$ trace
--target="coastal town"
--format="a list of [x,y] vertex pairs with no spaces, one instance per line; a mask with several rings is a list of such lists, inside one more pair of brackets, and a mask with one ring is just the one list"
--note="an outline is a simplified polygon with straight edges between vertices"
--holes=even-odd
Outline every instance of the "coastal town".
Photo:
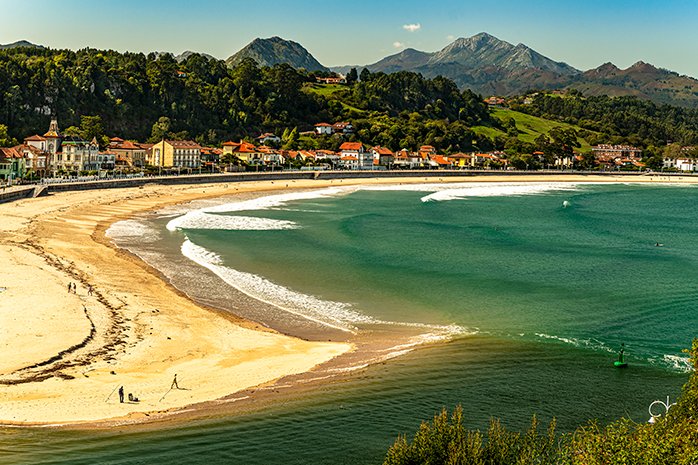
[[[339,150],[290,150],[281,148],[282,138],[273,133],[263,133],[253,140],[227,141],[218,147],[203,146],[193,140],[170,140],[164,138],[158,143],[143,143],[114,136],[110,138],[106,147],[102,148],[96,138],[88,140],[62,134],[57,121],[54,117],[45,133],[27,136],[22,143],[13,147],[0,148],[0,178],[6,184],[14,184],[27,180],[62,177],[91,176],[101,177],[131,174],[195,174],[243,171],[306,170],[368,170],[441,169],[512,170],[506,152],[500,151],[441,154],[432,145],[422,145],[415,151],[404,149],[395,151],[379,146],[370,147],[353,139],[354,129],[350,122],[318,123],[312,132],[304,133],[306,137],[331,137],[339,139]],[[594,167],[602,171],[625,170],[645,170],[641,148],[628,145],[599,144],[591,147]],[[544,152],[536,151],[531,154],[539,167],[569,170],[579,168],[584,155],[574,152],[549,158]],[[694,147],[682,147],[678,154],[664,157],[663,167],[666,171],[689,172],[698,171],[698,161],[688,154]],[[500,103],[490,97],[489,102]]]

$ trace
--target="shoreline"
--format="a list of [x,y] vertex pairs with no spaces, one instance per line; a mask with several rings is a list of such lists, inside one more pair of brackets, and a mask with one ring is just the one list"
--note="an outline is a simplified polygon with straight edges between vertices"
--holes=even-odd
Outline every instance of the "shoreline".
[[[357,343],[307,341],[283,335],[262,325],[194,301],[143,260],[112,244],[104,234],[111,224],[134,215],[166,206],[242,193],[259,194],[307,188],[311,189],[341,185],[450,183],[459,182],[543,182],[654,183],[660,185],[696,184],[698,179],[650,179],[645,175],[630,179],[627,175],[617,178],[585,176],[524,176],[520,179],[510,176],[458,177],[444,179],[404,178],[289,181],[287,188],[272,181],[224,185],[165,186],[63,193],[45,198],[24,200],[0,206],[2,218],[11,218],[7,225],[0,225],[0,260],[13,264],[7,272],[29,279],[42,275],[42,291],[59,295],[60,299],[43,296],[12,295],[12,285],[0,294],[1,304],[9,295],[19,308],[36,296],[30,307],[45,305],[61,317],[60,321],[48,317],[35,323],[36,329],[44,325],[41,348],[36,347],[36,334],[16,334],[11,349],[0,345],[0,360],[11,358],[43,363],[53,357],[57,359],[44,365],[21,369],[24,361],[0,364],[0,382],[11,376],[22,383],[2,385],[0,397],[0,426],[37,426],[94,428],[193,417],[202,412],[228,414],[233,404],[236,408],[250,397],[261,399],[260,391],[286,381],[305,385],[321,383],[324,375],[316,371],[320,365],[324,371],[351,361]],[[140,397],[154,394],[158,385],[163,392],[169,384],[174,366],[204,375],[206,370],[196,371],[195,366],[215,359],[217,363],[236,361],[221,354],[226,349],[254,351],[247,346],[236,346],[230,341],[239,337],[252,347],[271,338],[279,345],[239,362],[249,367],[279,357],[275,352],[286,350],[287,361],[276,360],[275,376],[258,377],[234,388],[224,375],[209,381],[217,387],[155,409],[147,410],[142,407],[159,407],[158,402],[135,404],[126,415],[109,416],[109,412],[117,411],[111,403],[86,419],[65,418],[67,401],[82,403],[67,410],[73,412],[91,408],[107,384],[114,384],[109,371],[125,372],[134,383],[149,384],[150,390],[135,393]],[[177,328],[186,333],[188,343],[200,339],[203,331],[216,330],[221,339],[212,338],[194,354],[159,339],[157,331],[171,331]],[[90,270],[109,263],[113,259],[139,278],[148,275],[144,296],[139,281],[133,282],[118,274],[124,269],[98,270],[114,278],[111,282]],[[46,403],[64,415],[65,421],[15,421],[7,419],[7,412],[37,419],[57,414]],[[10,331],[21,328],[23,321],[10,321],[6,308],[0,307],[0,321]],[[161,293],[174,300],[179,306],[154,311]],[[174,350],[181,359],[152,361],[147,356],[167,354]],[[66,294],[64,286],[68,280],[79,281],[78,294]],[[297,360],[297,353],[286,349],[290,343],[298,353],[312,354],[312,362]],[[140,373],[154,364],[168,371],[165,377],[159,372]],[[49,375],[46,379],[24,382],[27,377]],[[94,286],[95,296],[86,296],[87,286]],[[80,305],[86,305],[85,314],[93,329],[85,322]],[[182,318],[193,318],[197,324],[192,331],[190,322]],[[92,209],[88,212],[75,211],[86,205]],[[216,327],[223,324],[227,329],[222,333]]]

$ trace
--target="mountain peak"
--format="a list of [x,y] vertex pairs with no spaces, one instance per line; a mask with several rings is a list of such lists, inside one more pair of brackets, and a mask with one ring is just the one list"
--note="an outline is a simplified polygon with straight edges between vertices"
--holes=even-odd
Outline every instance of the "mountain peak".
[[9,49],[22,47],[26,47],[44,49],[45,47],[41,45],[34,44],[28,41],[24,40],[20,40],[9,44],[0,44],[0,49]]
[[649,73],[658,71],[658,69],[652,65],[643,61],[638,61],[628,68],[627,71],[633,71],[638,72]]
[[277,36],[264,39],[262,38],[256,38],[246,46],[226,60],[227,66],[235,66],[246,58],[251,58],[260,66],[273,66],[277,64],[285,63],[295,68],[303,68],[309,71],[328,71],[330,70],[321,64],[302,46],[298,43],[293,41],[287,40]]

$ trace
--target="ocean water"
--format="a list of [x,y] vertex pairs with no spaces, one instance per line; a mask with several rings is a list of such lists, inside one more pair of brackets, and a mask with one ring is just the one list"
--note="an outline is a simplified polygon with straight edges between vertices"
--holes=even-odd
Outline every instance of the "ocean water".
[[[654,399],[675,398],[688,377],[688,361],[681,349],[689,347],[698,327],[698,208],[696,188],[610,184],[511,184],[427,185],[343,188],[275,195],[243,201],[228,200],[166,211],[116,225],[110,234],[164,272],[194,298],[226,308],[226,289],[232,287],[269,305],[263,313],[246,315],[286,331],[319,338],[327,331],[352,337],[370,332],[374,326],[415,329],[442,341],[357,371],[344,379],[283,397],[283,401],[244,414],[173,424],[157,429],[120,429],[106,432],[0,429],[0,463],[332,463],[361,464],[378,463],[398,434],[412,434],[420,424],[442,408],[463,404],[467,426],[483,429],[494,415],[511,428],[525,428],[533,413],[545,421],[555,417],[561,430],[568,431],[593,418],[605,423],[624,415],[640,423],[648,418],[647,407]],[[611,365],[621,343],[625,343],[629,369],[617,370]]]

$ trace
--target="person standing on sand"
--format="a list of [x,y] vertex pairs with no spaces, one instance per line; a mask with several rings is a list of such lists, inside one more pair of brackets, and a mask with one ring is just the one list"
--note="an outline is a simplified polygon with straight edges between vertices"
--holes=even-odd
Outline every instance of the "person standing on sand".
[[121,386],[118,391],[120,403],[124,403],[124,390],[123,386]]
[[175,389],[173,388],[179,389],[178,383],[177,380],[177,374],[175,374],[172,382],[170,390],[171,389]]
[[68,287],[68,293],[71,293],[72,289],[72,282],[69,282]]

